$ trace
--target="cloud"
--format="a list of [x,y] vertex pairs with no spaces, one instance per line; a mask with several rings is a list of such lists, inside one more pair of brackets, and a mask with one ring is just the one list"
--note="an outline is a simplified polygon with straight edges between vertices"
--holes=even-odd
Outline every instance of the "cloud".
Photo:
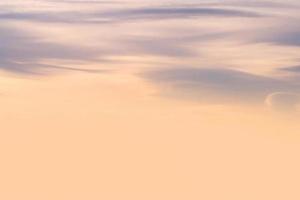
[[7,20],[28,21],[34,22],[55,23],[66,23],[70,24],[77,23],[106,23],[110,21],[112,21],[105,18],[101,18],[99,17],[95,19],[94,15],[90,13],[76,12],[69,11],[51,12],[45,12],[47,11],[41,12],[13,12],[9,11],[11,12],[6,12],[0,13],[0,20]]
[[[141,3],[128,3],[122,8],[117,1],[112,1],[114,5],[106,6],[100,4],[110,4],[110,1],[93,1],[71,0],[67,1],[47,0],[38,2],[33,9],[20,9],[21,5],[14,5],[17,9],[4,9],[0,14],[0,18],[7,24],[17,21],[43,22],[29,24],[38,28],[49,25],[50,34],[46,38],[53,37],[51,28],[58,24],[46,24],[49,23],[66,23],[60,26],[67,30],[66,34],[78,31],[70,40],[65,34],[61,37],[56,33],[63,34],[65,32],[56,32],[57,26],[53,31],[59,42],[55,42],[55,38],[51,38],[51,42],[44,40],[43,36],[27,27],[10,27],[0,26],[0,40],[1,44],[0,55],[0,68],[12,71],[33,73],[47,67],[39,61],[44,60],[50,60],[95,61],[101,62],[110,57],[114,62],[116,57],[139,57],[140,61],[145,56],[153,56],[162,63],[173,63],[178,62],[199,63],[200,58],[203,62],[210,64],[209,56],[219,50],[218,43],[248,39],[246,35],[240,34],[240,30],[245,31],[245,23],[249,20],[241,19],[245,17],[257,21],[267,15],[263,11],[258,12],[253,9],[240,8],[241,4],[249,7],[249,3],[239,3],[237,7],[232,3],[225,3],[207,4],[198,2],[193,6],[176,2],[163,3],[159,2],[149,4],[145,0]],[[279,34],[273,34],[259,30],[255,25],[248,35],[258,36],[250,42],[267,42],[280,43]],[[197,18],[197,26],[191,21],[183,24],[179,19]],[[290,37],[282,33],[285,40],[293,40],[296,46],[298,37]],[[225,24],[231,25],[221,26],[214,20],[226,18]],[[288,26],[290,27],[286,32],[298,32],[298,27]],[[163,23],[155,21],[161,19],[175,19],[174,22],[163,21]],[[125,22],[129,21],[133,23],[113,25],[109,23]],[[65,3],[61,9],[52,9],[61,3]],[[270,5],[254,1],[251,5],[262,4],[266,6]],[[78,9],[79,3],[86,3],[82,9]],[[207,17],[216,19],[206,21]],[[237,31],[240,37],[235,37]],[[232,17],[239,20],[231,20]],[[99,27],[97,23],[103,23]],[[83,23],[93,23],[87,25]],[[285,41],[284,43],[294,43]],[[77,5],[72,7],[73,3]],[[240,55],[232,55],[237,57]]]
[[210,68],[178,68],[174,69],[164,69],[145,73],[143,76],[148,79],[161,86],[163,96],[165,91],[168,95],[172,94],[179,98],[179,97],[194,99],[201,101],[222,103],[226,101],[234,103],[235,102],[251,102],[262,103],[267,95],[276,91],[280,91],[293,92],[300,91],[300,85],[297,83],[273,78],[230,69]]
[[123,17],[126,19],[143,19],[147,18],[154,19],[172,18],[176,18],[197,17],[203,16],[220,17],[262,17],[262,15],[254,12],[235,9],[212,8],[208,7],[207,8],[203,7],[149,7],[151,8],[146,8],[130,9],[117,12],[111,12],[115,14],[114,15],[118,16]]
[[188,44],[192,43],[188,37],[182,35],[181,37],[177,37],[155,36],[146,36],[141,35],[137,36],[127,36],[123,38],[122,38],[120,42],[127,47],[127,51],[135,54],[136,55],[142,54],[147,55],[163,56],[172,57],[185,57],[196,56],[197,54],[194,49],[189,46]]
[[242,30],[232,34],[233,35],[228,35],[232,40],[237,38],[242,41],[246,41],[252,43],[267,43],[281,47],[289,46],[294,47],[300,47],[300,36],[299,38],[300,32],[299,17],[293,13],[291,17],[284,17],[280,16],[274,17],[272,21],[267,21],[263,24],[259,24],[260,22],[256,23],[261,26],[255,26],[249,30]]
[[0,41],[1,45],[0,54],[0,69],[11,71],[17,73],[24,73],[33,74],[41,72],[45,69],[58,69],[60,68],[66,70],[74,70],[77,68],[57,66],[56,67],[40,63],[41,60],[53,59],[62,60],[72,60],[73,62],[78,61],[92,60],[94,58],[100,53],[99,50],[89,48],[85,48],[80,45],[74,46],[70,45],[44,41],[39,37],[24,30],[7,26],[0,26]]
[[278,69],[282,71],[291,72],[296,74],[300,73],[300,66],[292,66],[290,67],[286,67]]
[[288,112],[293,112],[298,110],[298,108],[297,108],[300,104],[300,95],[295,93],[279,92],[275,92],[268,95],[265,100],[265,103],[267,107],[274,111],[278,111],[283,112],[281,111]]
[[128,8],[124,9],[115,9],[100,11],[102,10],[94,11],[83,10],[81,11],[46,11],[24,12],[8,11],[0,13],[0,20],[9,20],[28,21],[32,21],[50,23],[118,23],[123,22],[140,20],[169,19],[184,19],[192,17],[245,17],[250,18],[257,17],[261,17],[264,15],[251,11],[247,11],[236,9],[223,8],[197,7],[192,8],[190,7],[172,7],[174,6],[167,7],[161,6],[159,7],[141,7],[133,9]]
[[261,38],[266,42],[271,42],[278,45],[298,46],[300,46],[300,36],[299,38],[300,32],[300,26],[298,25],[291,27],[284,26],[286,27],[283,29],[278,27],[278,29],[273,31],[274,32],[270,32],[268,36]]

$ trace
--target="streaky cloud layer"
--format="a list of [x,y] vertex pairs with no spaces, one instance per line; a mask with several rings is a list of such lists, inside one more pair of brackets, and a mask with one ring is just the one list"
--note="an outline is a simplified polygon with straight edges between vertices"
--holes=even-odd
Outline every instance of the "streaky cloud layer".
[[[164,84],[174,88],[169,93],[181,91],[187,96],[195,97],[203,99],[208,103],[214,99],[220,101],[263,102],[266,96],[278,91],[298,93],[298,67],[283,67],[285,66],[299,66],[299,25],[298,2],[294,1],[281,2],[277,1],[200,1],[189,0],[185,2],[165,1],[52,1],[41,0],[24,2],[16,1],[0,3],[0,19],[3,23],[0,27],[0,41],[2,45],[0,52],[0,69],[15,73],[30,75],[50,75],[46,72],[64,70],[95,73],[125,69],[139,72],[143,78],[150,79],[155,86],[159,82],[164,94]],[[151,72],[145,76],[144,70]]]

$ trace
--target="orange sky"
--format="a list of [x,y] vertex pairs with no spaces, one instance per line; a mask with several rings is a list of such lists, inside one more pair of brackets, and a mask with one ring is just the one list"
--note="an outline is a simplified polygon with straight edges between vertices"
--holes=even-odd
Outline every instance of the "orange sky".
[[9,200],[128,200],[200,200],[232,200],[299,199],[300,163],[297,158],[300,152],[299,121],[300,89],[299,45],[299,3],[290,0],[285,3],[277,1],[186,1],[109,1],[25,1],[0,2],[0,86],[0,161],[0,199]]

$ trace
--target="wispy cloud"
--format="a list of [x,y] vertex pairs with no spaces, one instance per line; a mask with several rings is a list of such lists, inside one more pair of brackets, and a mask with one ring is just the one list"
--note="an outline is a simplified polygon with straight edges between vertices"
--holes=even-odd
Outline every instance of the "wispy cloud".
[[[210,2],[188,1],[183,3],[166,1],[151,3],[125,3],[114,1],[64,1],[48,0],[46,10],[43,6],[32,9],[13,9],[7,6],[0,11],[0,19],[4,22],[0,27],[0,69],[18,73],[36,74],[50,69],[89,72],[96,73],[105,71],[102,67],[94,68],[62,65],[58,62],[54,64],[46,61],[53,60],[65,61],[70,60],[74,63],[95,61],[99,65],[110,59],[115,65],[128,67],[134,63],[124,63],[119,57],[149,58],[141,62],[148,62],[150,68],[154,66],[157,70],[142,76],[161,86],[162,95],[178,95],[202,101],[227,102],[263,102],[265,98],[277,92],[286,93],[298,93],[300,87],[295,78],[288,80],[280,77],[287,72],[295,74],[300,73],[300,69],[296,63],[294,67],[283,68],[276,65],[279,74],[276,78],[270,75],[258,75],[255,70],[266,67],[276,59],[284,62],[286,58],[281,55],[285,48],[293,48],[288,53],[293,53],[286,62],[292,62],[291,58],[299,58],[299,39],[300,27],[298,23],[300,17],[293,9],[297,10],[295,4],[266,1],[238,1]],[[35,27],[48,27],[51,33],[53,27],[61,27],[69,30],[63,34],[54,36],[45,34],[52,40],[45,39],[46,36],[22,26],[28,22]],[[267,44],[272,50],[272,55],[266,58],[262,55],[255,54],[253,48],[248,51],[248,47],[256,44]],[[254,68],[246,68],[238,61],[247,60]],[[167,64],[168,68],[154,65],[156,61]],[[58,5],[66,5],[65,9],[52,9]],[[216,66],[216,62],[220,64],[220,68],[200,67],[203,66]],[[266,59],[256,63],[264,63],[257,66],[255,61],[262,58]],[[236,64],[230,69],[224,66],[231,66],[232,63]],[[69,37],[76,35],[70,43]],[[246,53],[240,55],[237,49]],[[142,74],[145,69],[139,67]],[[231,54],[229,50],[236,49]],[[186,68],[177,66],[191,66]],[[82,9],[77,8],[82,5]],[[291,12],[282,12],[287,10]]]
[[46,66],[39,62],[45,59],[55,59],[79,61],[86,60],[90,60],[94,58],[98,55],[99,51],[96,51],[90,48],[86,48],[80,45],[74,46],[66,44],[57,43],[44,41],[37,36],[21,29],[11,27],[7,26],[0,26],[0,41],[1,45],[0,54],[0,69],[2,69],[19,73],[36,73],[42,70]]
[[279,69],[279,70],[293,73],[298,74],[300,74],[300,66],[293,66],[289,67],[284,67]]
[[150,20],[173,19],[180,19],[200,17],[245,17],[249,18],[258,17],[263,17],[263,14],[257,13],[253,11],[246,11],[237,9],[223,8],[197,7],[192,8],[188,7],[171,7],[162,6],[160,7],[143,7],[131,9],[130,8],[93,11],[63,11],[57,12],[51,11],[20,12],[12,11],[0,12],[0,20],[8,20],[31,21],[50,23],[118,23],[132,21]]
[[[300,91],[300,84],[297,82],[253,74],[236,70],[223,68],[174,68],[158,70],[146,73],[143,76],[157,84],[160,85],[162,94],[166,93],[169,95],[176,95],[177,98],[183,97],[206,102],[213,102],[218,103],[226,102],[238,103],[236,102],[260,103],[264,102],[264,99],[270,94],[281,91],[296,93]],[[163,90],[167,88],[167,92]]]
[[199,17],[203,16],[220,17],[261,17],[262,15],[255,12],[239,10],[237,9],[210,8],[200,7],[193,7],[195,8],[187,7],[151,7],[149,8],[143,8],[123,10],[123,11],[112,12],[112,15],[118,16],[127,19],[146,19],[150,18],[151,19],[174,18]]

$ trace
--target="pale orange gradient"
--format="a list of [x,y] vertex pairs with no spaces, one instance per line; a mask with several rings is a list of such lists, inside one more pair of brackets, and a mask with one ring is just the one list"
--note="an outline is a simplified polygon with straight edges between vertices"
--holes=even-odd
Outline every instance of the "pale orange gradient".
[[38,80],[13,79],[1,81],[8,87],[1,100],[1,199],[62,199],[207,199],[298,199],[299,169],[300,165],[297,156],[300,149],[299,124],[287,117],[275,116],[258,108],[233,108],[221,106],[206,106],[156,97],[154,88],[146,83],[129,75],[92,75],[70,74],[65,76]]
[[300,162],[298,158],[300,151],[300,76],[299,3],[295,0],[281,1],[197,0],[178,1],[168,0],[128,0],[124,1],[76,0],[11,0],[0,4],[0,200],[284,200],[300,200]]

